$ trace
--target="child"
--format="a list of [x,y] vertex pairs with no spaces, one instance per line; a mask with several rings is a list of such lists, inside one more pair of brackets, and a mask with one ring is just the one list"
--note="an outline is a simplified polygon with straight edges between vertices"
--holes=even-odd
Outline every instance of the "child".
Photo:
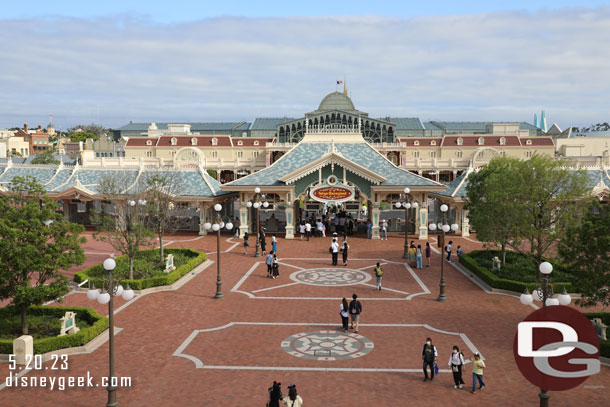
[[479,390],[482,390],[485,386],[483,379],[483,370],[485,367],[484,361],[480,359],[480,355],[477,351],[470,360],[473,362],[473,379],[472,394],[476,393],[476,383],[478,379],[480,385]]
[[273,279],[279,277],[279,265],[278,261],[277,256],[275,253],[273,256],[273,267],[272,265],[273,271]]
[[462,250],[460,245],[458,245],[457,248],[457,255],[459,255],[463,254],[463,250]]

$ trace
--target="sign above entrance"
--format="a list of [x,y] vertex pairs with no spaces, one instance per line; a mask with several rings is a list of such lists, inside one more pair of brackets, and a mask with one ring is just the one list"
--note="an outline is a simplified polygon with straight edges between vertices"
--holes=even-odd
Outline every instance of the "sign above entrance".
[[353,200],[355,194],[354,189],[346,185],[339,184],[337,179],[330,179],[330,176],[326,184],[321,184],[311,189],[310,195],[313,200],[329,204],[334,204]]

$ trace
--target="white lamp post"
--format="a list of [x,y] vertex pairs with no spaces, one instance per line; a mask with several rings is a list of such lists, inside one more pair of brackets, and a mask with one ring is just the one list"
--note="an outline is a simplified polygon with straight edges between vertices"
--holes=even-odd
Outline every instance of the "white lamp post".
[[222,292],[221,269],[221,262],[220,239],[220,229],[225,228],[229,231],[233,229],[233,225],[230,221],[225,224],[222,219],[220,212],[222,209],[222,205],[218,203],[213,207],[216,212],[216,216],[214,224],[208,222],[204,224],[205,230],[213,230],[217,235],[217,280],[216,284],[217,286],[217,290],[214,298],[218,298],[219,299],[224,297]]

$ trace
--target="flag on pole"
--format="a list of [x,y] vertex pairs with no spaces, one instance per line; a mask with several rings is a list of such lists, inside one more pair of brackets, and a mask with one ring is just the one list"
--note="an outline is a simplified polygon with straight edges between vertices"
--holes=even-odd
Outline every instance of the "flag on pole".
[[53,115],[49,115],[50,119],[53,119],[55,117]]
[[335,82],[337,83],[335,84],[339,85],[343,83],[344,82],[339,80]]

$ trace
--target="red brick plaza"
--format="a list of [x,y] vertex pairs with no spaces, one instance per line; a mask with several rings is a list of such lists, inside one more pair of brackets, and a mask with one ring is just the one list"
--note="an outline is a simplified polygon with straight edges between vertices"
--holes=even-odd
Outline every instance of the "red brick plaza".
[[[521,376],[513,359],[512,344],[518,322],[534,309],[522,305],[517,297],[487,293],[451,265],[445,267],[448,303],[437,303],[441,256],[433,251],[432,266],[419,271],[405,265],[402,258],[404,237],[392,236],[386,241],[351,237],[349,265],[332,268],[328,250],[330,238],[307,241],[279,239],[280,279],[267,279],[264,258],[253,258],[254,246],[246,257],[240,240],[223,236],[221,244],[224,299],[213,299],[216,289],[216,238],[212,236],[176,235],[168,237],[169,247],[188,247],[208,252],[213,263],[179,289],[138,296],[116,314],[115,325],[123,330],[116,334],[115,375],[132,378],[132,387],[117,390],[119,406],[263,406],[267,400],[267,389],[274,379],[282,382],[285,392],[288,384],[295,383],[306,406],[417,406],[422,405],[538,406],[538,390]],[[87,389],[3,388],[0,392],[0,406],[20,407],[25,406],[105,406],[107,393],[101,386]],[[571,391],[551,393],[551,406],[610,406],[610,368],[602,366],[602,372]],[[478,349],[486,360],[485,389],[471,395],[472,371],[467,365],[464,389],[455,390],[448,362],[452,346],[458,344],[468,358]],[[87,376],[88,371],[98,382],[108,371],[108,346],[107,342],[92,353],[69,356],[69,371],[30,371],[27,376]],[[339,314],[340,299],[356,293],[363,304],[360,331],[343,336]],[[421,348],[428,335],[438,348],[440,373],[433,382],[423,382]],[[112,249],[89,238],[86,246],[87,262],[80,269],[102,261]],[[63,304],[94,307],[106,316],[107,308],[79,293],[67,296]],[[372,268],[377,260],[383,263],[383,290],[376,291]],[[473,239],[453,238],[466,252],[482,246]],[[8,364],[1,363],[2,384],[8,372]],[[116,308],[124,304],[118,299]]]

